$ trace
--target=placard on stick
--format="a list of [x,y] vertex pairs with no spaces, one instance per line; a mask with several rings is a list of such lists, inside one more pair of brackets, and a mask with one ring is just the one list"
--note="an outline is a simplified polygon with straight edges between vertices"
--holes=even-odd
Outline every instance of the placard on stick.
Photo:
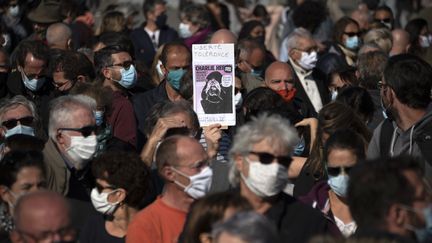
[[201,126],[207,126],[212,124],[219,123],[223,126],[234,126],[236,122],[234,96],[235,77],[234,44],[194,44],[192,48],[193,87],[193,103],[194,109],[197,114]]

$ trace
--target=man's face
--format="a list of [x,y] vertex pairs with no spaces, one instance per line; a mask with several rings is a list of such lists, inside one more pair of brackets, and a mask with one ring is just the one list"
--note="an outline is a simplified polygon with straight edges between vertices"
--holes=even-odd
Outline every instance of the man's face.
[[294,87],[294,80],[292,74],[291,69],[287,68],[288,69],[274,69],[273,71],[269,72],[266,73],[265,85],[271,89],[275,91],[285,90],[291,91]]
[[[33,122],[34,118],[31,112],[26,106],[20,105],[16,105],[18,106],[13,107],[5,112],[1,117],[2,123],[0,128],[0,132],[2,137],[4,136],[7,130],[11,129],[17,125],[24,125],[34,127],[34,122]],[[33,118],[33,119],[21,119],[23,118]],[[29,125],[27,122],[27,120],[31,121]]]
[[[199,173],[208,166],[208,158],[207,154],[201,144],[197,140],[193,139],[179,139],[177,146],[177,153],[179,158],[178,162],[174,166],[175,168],[184,174],[190,177]],[[190,185],[190,179],[176,172],[175,176],[175,180],[184,185]],[[185,188],[181,188],[182,191]]]
[[28,204],[22,206],[27,206],[27,208],[22,210],[21,215],[21,224],[17,226],[16,231],[19,236],[20,240],[16,242],[36,243],[66,242],[75,240],[75,233],[70,224],[68,210],[65,205],[61,205],[58,203],[47,202],[50,204],[45,207],[39,207],[33,208]]
[[62,127],[59,128],[57,142],[61,151],[65,152],[70,146],[71,142],[71,136],[78,136],[95,135],[95,132],[93,131],[89,134],[83,134],[81,131],[62,130],[60,128],[73,129],[78,129],[91,126],[95,126],[95,119],[92,111],[86,109],[82,107],[78,107],[73,113],[73,118],[70,122],[68,126]]
[[148,17],[153,21],[156,21],[157,17],[162,14],[166,12],[166,5],[164,4],[156,4],[154,8],[154,11],[149,13]]
[[20,67],[20,71],[25,74],[28,78],[30,80],[34,78],[38,79],[44,77],[45,75],[45,69],[46,65],[45,61],[35,58],[32,53],[28,53],[26,57],[24,67]]
[[211,79],[209,80],[208,80],[206,89],[205,91],[208,96],[215,97],[220,97],[221,91],[221,86],[219,82],[215,79]]
[[[128,69],[132,63],[132,59],[128,52],[121,52],[120,53],[116,53],[111,55],[112,63],[113,63],[109,68],[110,72],[110,76],[109,77],[113,80],[120,81],[122,77],[121,74],[121,69],[123,68]],[[113,83],[117,83],[119,82],[115,82]]]
[[250,55],[249,56],[247,61],[250,65],[252,69],[258,70],[262,70],[262,67],[265,60],[265,55],[264,51],[258,48],[256,48],[252,50]]
[[162,69],[165,73],[166,76],[170,70],[185,69],[189,69],[190,67],[190,53],[183,47],[172,47],[167,56],[167,62],[165,68],[162,64]]
[[313,39],[309,38],[298,38],[297,47],[290,50],[290,57],[296,62],[298,62],[299,61],[301,57],[303,52],[310,53],[313,51],[316,51],[318,48],[315,41]]
[[66,79],[64,75],[64,71],[56,71],[52,73],[53,77],[53,84],[56,89],[60,91],[67,91],[71,89],[76,81],[77,80],[72,80]]
[[393,23],[393,18],[392,13],[389,12],[385,10],[378,10],[380,11],[376,11],[374,15],[374,20],[382,23],[390,29],[394,28],[393,27],[392,25]]

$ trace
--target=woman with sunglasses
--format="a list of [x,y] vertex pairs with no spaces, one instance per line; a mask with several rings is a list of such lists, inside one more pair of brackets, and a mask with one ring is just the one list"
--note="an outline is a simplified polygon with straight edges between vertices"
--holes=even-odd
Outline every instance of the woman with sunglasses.
[[135,153],[131,153],[116,151],[112,151],[103,154],[96,159],[92,165],[92,172],[96,179],[96,187],[92,189],[91,196],[92,203],[95,208],[100,214],[90,217],[80,233],[80,243],[124,243],[128,226],[138,211],[150,203],[153,199],[151,192],[153,191],[152,184],[150,180],[150,172],[148,168]]
[[361,160],[365,159],[366,143],[362,137],[353,131],[348,129],[343,129],[335,132],[327,141],[324,147],[325,168],[328,180],[322,180],[316,184],[306,196],[299,198],[299,200],[319,210],[325,214],[327,219],[330,233],[334,236],[341,237],[339,236],[348,237],[354,233],[357,227],[351,216],[346,200],[346,198],[350,169]]
[[360,46],[361,36],[359,25],[356,21],[348,17],[343,17],[335,23],[333,35],[333,43],[331,43],[328,52],[337,54],[342,57],[346,62],[349,66],[354,66],[357,54],[356,53]]
[[15,150],[7,153],[0,163],[0,225],[0,241],[2,241],[9,238],[9,233],[14,229],[13,216],[14,207],[19,197],[25,194],[39,190],[46,187],[45,176],[44,158],[41,152],[31,150],[27,151],[21,150]]

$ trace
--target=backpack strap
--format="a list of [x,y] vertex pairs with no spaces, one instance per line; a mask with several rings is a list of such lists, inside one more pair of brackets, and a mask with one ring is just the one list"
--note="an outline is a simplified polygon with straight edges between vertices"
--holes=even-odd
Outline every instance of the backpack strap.
[[388,157],[389,155],[390,148],[391,144],[391,139],[394,129],[392,122],[388,119],[385,119],[382,125],[379,139],[380,151],[380,156],[383,157]]
[[430,164],[428,165],[432,165],[432,121],[431,121],[423,127],[418,134],[414,139],[414,140],[419,147],[420,150],[423,158]]

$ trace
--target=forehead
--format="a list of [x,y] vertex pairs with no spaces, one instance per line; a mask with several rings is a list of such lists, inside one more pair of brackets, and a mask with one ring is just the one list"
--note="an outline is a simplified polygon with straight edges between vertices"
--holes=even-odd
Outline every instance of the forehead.
[[3,121],[11,119],[15,119],[27,116],[32,116],[32,113],[26,106],[19,104],[9,108],[4,114],[0,114],[2,118]]
[[356,164],[357,158],[353,151],[346,149],[332,149],[329,153],[327,159],[328,165],[332,167],[341,166],[352,166]]
[[374,15],[376,19],[377,18],[382,19],[387,18],[391,18],[392,14],[392,13],[386,10],[383,9],[381,10],[376,11]]
[[183,47],[173,47],[168,50],[167,61],[167,65],[171,65],[179,63],[189,63],[190,61],[190,55],[188,51]]
[[180,139],[177,144],[177,153],[179,157],[179,163],[177,164],[184,166],[190,166],[195,164],[196,162],[201,161],[207,158],[207,155],[204,149],[200,143],[196,140],[192,138],[186,138],[186,137]]
[[289,153],[280,143],[279,141],[276,141],[270,138],[266,138],[252,145],[252,150],[255,152],[265,152],[273,154],[277,156],[280,156],[285,155]]
[[84,108],[85,107],[76,107],[76,108],[72,113],[72,120],[70,121],[71,127],[72,128],[80,128],[85,126],[94,125],[95,121],[94,122],[94,117],[92,111],[89,110]]
[[358,32],[358,28],[359,29],[357,25],[353,23],[349,23],[345,28],[345,31],[348,32]]
[[32,53],[27,53],[25,60],[24,67],[27,68],[43,68],[46,62],[40,59],[36,59],[38,58],[34,57]]
[[287,66],[283,65],[285,66],[279,65],[281,66],[278,66],[269,70],[266,74],[266,81],[277,80],[287,80],[292,79],[292,74],[291,69]]
[[125,52],[118,52],[120,53],[116,53],[111,55],[113,63],[118,64],[116,63],[121,63],[125,61],[130,61],[132,59],[129,53]]
[[[23,209],[21,215],[22,220],[20,220],[22,223],[20,229],[29,233],[36,234],[48,231],[56,231],[60,229],[69,225],[69,220],[67,207],[56,200],[51,202],[44,200],[45,205],[37,205],[33,208],[34,204],[28,201],[26,205],[22,205]],[[39,204],[42,202],[37,202],[35,203]]]
[[311,48],[309,47],[314,47],[316,45],[314,40],[311,38],[303,37],[299,37],[301,38],[298,38],[297,44],[299,48],[306,49]]

